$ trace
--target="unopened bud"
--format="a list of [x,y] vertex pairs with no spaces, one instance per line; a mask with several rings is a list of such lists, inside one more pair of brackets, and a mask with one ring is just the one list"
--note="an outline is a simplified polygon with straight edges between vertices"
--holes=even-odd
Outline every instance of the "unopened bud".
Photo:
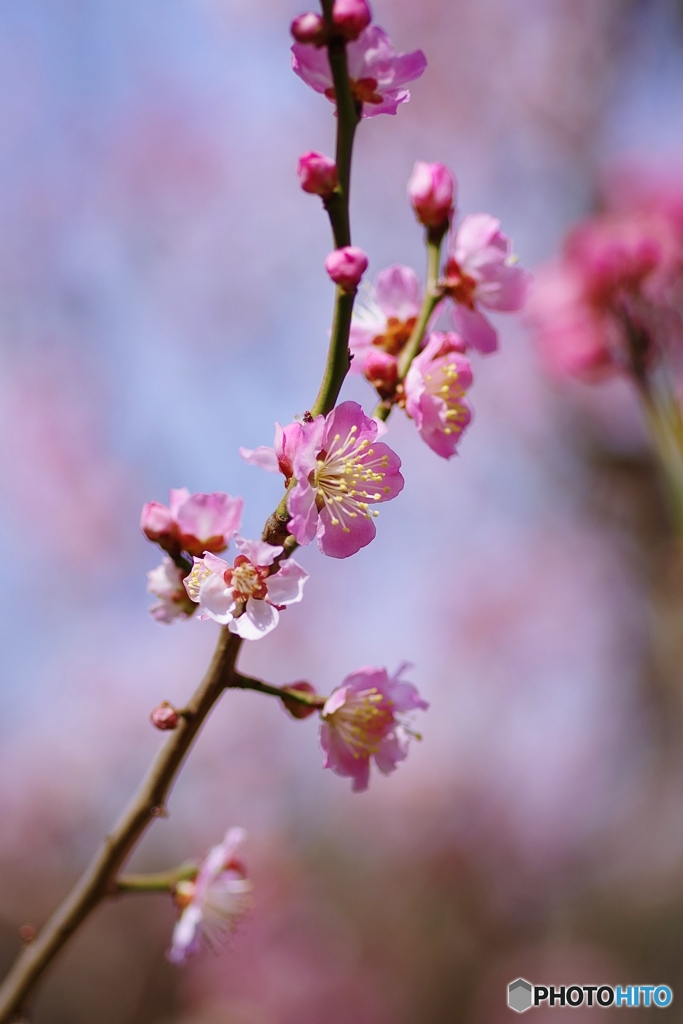
[[22,943],[29,944],[34,941],[37,935],[37,929],[32,925],[26,924],[19,927],[19,936]]
[[309,12],[296,17],[291,24],[290,31],[295,40],[299,43],[313,45],[319,47],[323,45],[327,42],[327,32],[323,18],[319,15],[313,12]]
[[163,731],[174,730],[177,726],[181,716],[177,710],[168,702],[163,702],[155,708],[150,715],[150,719],[153,725],[158,729]]
[[[319,710],[314,704],[308,704],[293,698],[282,697],[282,702],[284,706],[291,715],[298,719],[304,719]],[[316,692],[314,687],[307,682],[301,681],[287,686],[286,689],[314,695]]]
[[398,363],[395,357],[379,348],[370,347],[367,352],[363,361],[363,372],[367,380],[381,393],[390,392],[395,384],[398,376]]
[[337,284],[346,291],[354,291],[368,266],[368,257],[361,249],[354,246],[347,246],[330,252],[325,261],[325,268],[333,282]]
[[330,158],[322,154],[311,151],[301,156],[298,162],[297,173],[303,190],[308,193],[316,194],[325,199],[330,196],[338,184],[337,168],[335,162]]
[[334,0],[332,12],[332,18],[334,26],[347,41],[355,40],[370,23],[372,17],[370,8],[366,0]]
[[140,523],[141,530],[149,540],[158,543],[166,550],[173,545],[177,546],[176,534],[177,530],[173,516],[169,508],[157,502],[149,502],[143,506]]
[[436,163],[431,164],[417,161],[408,184],[408,196],[419,221],[428,228],[437,228],[448,225],[453,212],[455,195],[455,180],[449,168],[442,164]]

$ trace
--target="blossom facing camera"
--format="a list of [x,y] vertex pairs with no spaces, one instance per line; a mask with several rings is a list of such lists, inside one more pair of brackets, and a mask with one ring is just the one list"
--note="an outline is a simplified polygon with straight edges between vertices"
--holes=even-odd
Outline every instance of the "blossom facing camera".
[[[410,92],[405,86],[422,75],[428,62],[420,50],[409,53],[396,53],[390,38],[380,27],[369,25],[358,37],[347,45],[347,59],[351,90],[362,117],[370,117],[382,114],[395,114],[400,104],[410,101]],[[299,40],[292,48],[292,68],[306,84],[332,101],[337,102],[327,50],[304,44]]]
[[281,472],[284,476],[287,484],[293,475],[293,461],[295,453],[301,441],[302,425],[295,422],[283,428],[279,423],[275,423],[275,434],[274,447],[261,446],[252,450],[240,447],[240,454],[247,463],[258,466],[269,472]]
[[355,553],[374,539],[376,532],[374,520],[379,514],[374,505],[393,499],[403,490],[404,480],[399,471],[401,463],[399,457],[385,443],[377,441],[378,423],[367,417],[357,403],[349,401],[340,404],[327,416],[320,416],[302,426],[302,441],[294,460],[295,484],[288,493],[288,510],[292,518],[288,524],[288,530],[302,546],[308,544],[316,537],[321,552],[332,557],[345,558]]
[[470,346],[484,353],[495,352],[498,346],[497,333],[479,307],[501,312],[516,311],[523,307],[531,279],[530,273],[519,265],[517,257],[513,253],[510,239],[500,231],[500,221],[487,214],[475,214],[464,218],[449,246],[449,256],[445,270],[445,292],[454,300],[453,319],[454,327]]
[[426,227],[435,229],[448,227],[454,210],[456,183],[452,172],[444,164],[418,161],[415,165],[407,187],[409,198],[419,222]]
[[419,277],[412,268],[401,265],[392,265],[379,273],[364,300],[354,311],[350,332],[349,346],[354,358],[351,365],[351,372],[365,373],[365,358],[371,350],[378,350],[398,358],[409,339],[415,326],[422,302],[422,287]]
[[279,612],[289,605],[301,601],[308,573],[291,558],[285,561],[275,573],[271,573],[272,562],[283,553],[283,548],[260,541],[236,538],[240,554],[232,565],[209,552],[201,559],[195,557],[193,569],[184,581],[188,596],[200,606],[199,619],[210,619],[228,627],[230,631],[247,640],[257,640],[273,630],[279,622]]
[[420,738],[409,727],[406,714],[417,709],[426,710],[429,705],[420,696],[415,686],[401,679],[402,672],[409,666],[403,664],[391,678],[385,669],[363,668],[345,678],[341,686],[330,695],[321,712],[320,744],[325,755],[324,768],[331,768],[337,775],[353,778],[353,792],[362,792],[368,788],[371,758],[382,774],[390,774],[407,755],[410,737]]
[[418,431],[427,445],[441,457],[448,459],[455,455],[463,432],[471,421],[472,413],[464,395],[472,383],[472,372],[470,362],[464,354],[465,344],[458,335],[451,333],[432,332],[425,347],[412,362],[404,383],[407,414],[414,420]]
[[150,607],[150,613],[158,622],[169,624],[178,618],[189,618],[196,610],[196,606],[190,599],[184,586],[184,574],[169,557],[164,557],[162,563],[147,574],[148,583],[147,591],[158,599],[158,603]]
[[301,156],[298,162],[297,171],[302,190],[311,194],[317,194],[324,199],[329,197],[338,185],[338,177],[336,163],[330,158],[317,152],[311,151]]
[[370,8],[366,0],[334,0],[332,11],[332,19],[334,27],[347,41],[356,40],[363,31],[370,24],[372,17]]
[[224,550],[239,527],[243,508],[243,498],[234,498],[223,492],[191,494],[186,488],[171,490],[169,507],[156,502],[148,503],[143,507],[140,526],[145,536],[170,554],[172,558],[184,551],[193,556],[198,556],[207,551],[215,553]]
[[368,266],[368,258],[364,251],[354,246],[345,246],[330,253],[325,260],[325,268],[332,281],[348,292],[355,291],[363,276]]
[[243,864],[235,855],[246,838],[245,830],[231,827],[227,832],[222,842],[210,850],[200,867],[195,880],[178,883],[175,889],[175,901],[181,913],[173,931],[171,948],[167,955],[171,962],[179,965],[201,950],[203,942],[215,953],[223,946],[250,906],[251,883],[247,879]]
[[150,720],[155,727],[162,731],[170,731],[176,728],[180,720],[180,715],[176,709],[168,702],[164,701],[153,710],[150,716]]
[[325,45],[327,38],[327,32],[323,18],[317,14],[310,11],[299,16],[292,21],[290,28],[291,33],[296,42],[302,45],[319,47]]

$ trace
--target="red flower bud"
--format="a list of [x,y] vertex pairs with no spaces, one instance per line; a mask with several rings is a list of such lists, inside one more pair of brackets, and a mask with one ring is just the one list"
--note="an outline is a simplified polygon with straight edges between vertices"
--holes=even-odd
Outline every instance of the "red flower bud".
[[168,702],[163,702],[155,708],[150,715],[150,719],[153,725],[158,729],[162,731],[174,730],[177,726],[181,716],[175,708]]
[[[283,697],[282,702],[287,711],[294,717],[298,719],[304,719],[319,710],[314,704],[310,705],[297,700],[296,698],[291,698]],[[313,686],[307,682],[302,681],[288,685],[286,689],[314,695],[316,692]]]
[[302,188],[305,192],[318,195],[325,199],[330,196],[338,184],[337,168],[335,162],[330,158],[322,154],[311,151],[301,156],[298,162],[297,171]]
[[295,40],[299,43],[313,45],[319,47],[326,44],[327,38],[327,32],[323,18],[319,15],[312,12],[308,12],[297,17],[291,24],[290,31]]
[[354,291],[368,266],[368,257],[362,250],[354,246],[346,246],[331,252],[325,260],[325,268],[332,280],[346,291]]
[[411,203],[419,221],[428,228],[437,228],[448,225],[453,212],[455,191],[455,180],[449,168],[439,163],[430,164],[417,161],[408,184],[408,193]]
[[371,22],[371,13],[370,8],[366,0],[334,0],[332,15],[334,26],[347,41],[355,40]]

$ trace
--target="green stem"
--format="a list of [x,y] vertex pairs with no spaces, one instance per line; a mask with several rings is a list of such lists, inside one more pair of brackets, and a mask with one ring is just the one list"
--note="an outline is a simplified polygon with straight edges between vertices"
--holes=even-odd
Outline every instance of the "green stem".
[[331,336],[324,376],[315,402],[310,411],[314,417],[320,414],[326,415],[334,408],[345,378],[350,367],[350,360],[348,344],[355,294],[346,292],[337,286]]
[[230,686],[236,688],[248,689],[278,697],[282,700],[294,701],[310,707],[322,708],[326,702],[326,698],[316,694],[312,694],[286,687],[276,687],[254,678],[245,676],[240,673],[236,673]]
[[655,445],[666,484],[672,517],[677,532],[683,539],[683,453],[682,440],[679,427],[680,421],[680,409],[673,414],[648,381],[638,381],[638,387],[651,435]]
[[121,875],[116,881],[115,886],[117,892],[124,893],[153,892],[172,892],[179,882],[193,880],[198,872],[198,865],[193,862],[187,862],[177,867],[163,872],[136,874]]
[[[433,313],[443,297],[439,289],[441,251],[445,230],[435,235],[427,234],[427,281],[422,305],[414,328],[399,359],[397,385],[403,382],[414,358],[420,351],[428,325]],[[374,412],[373,416],[386,422],[395,403],[395,395],[380,402]]]

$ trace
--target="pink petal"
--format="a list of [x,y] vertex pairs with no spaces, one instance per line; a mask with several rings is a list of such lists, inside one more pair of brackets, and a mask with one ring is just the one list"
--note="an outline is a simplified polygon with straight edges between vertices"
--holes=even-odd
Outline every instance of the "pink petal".
[[353,525],[348,532],[344,532],[341,525],[333,526],[331,522],[331,515],[326,506],[320,513],[320,520],[321,528],[318,533],[318,547],[327,556],[338,558],[345,558],[354,554],[373,540],[376,534],[374,519],[360,516],[352,521]]
[[392,62],[393,66],[392,88],[397,88],[415,80],[423,74],[427,66],[427,60],[425,55],[420,49],[412,52],[395,55]]
[[268,599],[278,606],[296,603],[302,600],[304,584],[310,575],[293,559],[288,559],[281,566],[278,572],[269,577],[267,581]]
[[230,631],[247,640],[257,640],[273,630],[277,626],[279,619],[279,614],[277,610],[265,601],[256,600],[250,597],[246,604],[245,612],[237,618],[233,618],[229,625]]
[[505,237],[500,232],[500,221],[487,214],[472,214],[464,217],[457,231],[452,249],[455,258],[461,266],[477,255],[481,250],[493,245],[501,249],[503,253],[508,253]]
[[186,488],[179,489],[170,489],[170,510],[173,517],[176,518],[180,507],[190,498],[190,491]]
[[461,305],[452,306],[451,315],[455,329],[465,340],[468,346],[476,349],[484,354],[489,354],[498,350],[497,332],[483,314],[477,310],[471,310]]
[[232,589],[228,587],[222,576],[211,574],[201,585],[199,593],[199,603],[202,611],[215,621],[224,625],[231,621],[235,607]]
[[399,106],[410,101],[410,92],[405,89],[398,90],[384,90],[382,93],[382,104],[363,103],[362,116],[365,119],[383,114],[388,114],[392,115],[396,114]]
[[287,503],[289,513],[292,517],[287,527],[290,534],[294,536],[298,544],[307,545],[315,538],[318,524],[318,513],[315,501],[315,491],[306,480],[302,483],[297,483],[289,492]]
[[249,559],[254,565],[261,566],[271,566],[276,557],[282,554],[283,550],[282,546],[275,546],[259,540],[246,540],[237,536],[236,541],[237,546],[241,553]]
[[420,279],[416,272],[411,268],[403,265],[393,265],[380,272],[376,277],[373,287],[373,297],[387,317],[394,317],[403,322],[418,315],[421,307],[422,295],[422,287]]
[[269,472],[279,473],[279,463],[275,450],[264,445],[252,450],[242,447],[239,448],[239,452],[242,458],[248,463],[259,467]]
[[305,44],[295,43],[292,47],[292,68],[297,75],[317,92],[322,93],[333,86],[332,78],[327,51],[325,47],[319,48]]

